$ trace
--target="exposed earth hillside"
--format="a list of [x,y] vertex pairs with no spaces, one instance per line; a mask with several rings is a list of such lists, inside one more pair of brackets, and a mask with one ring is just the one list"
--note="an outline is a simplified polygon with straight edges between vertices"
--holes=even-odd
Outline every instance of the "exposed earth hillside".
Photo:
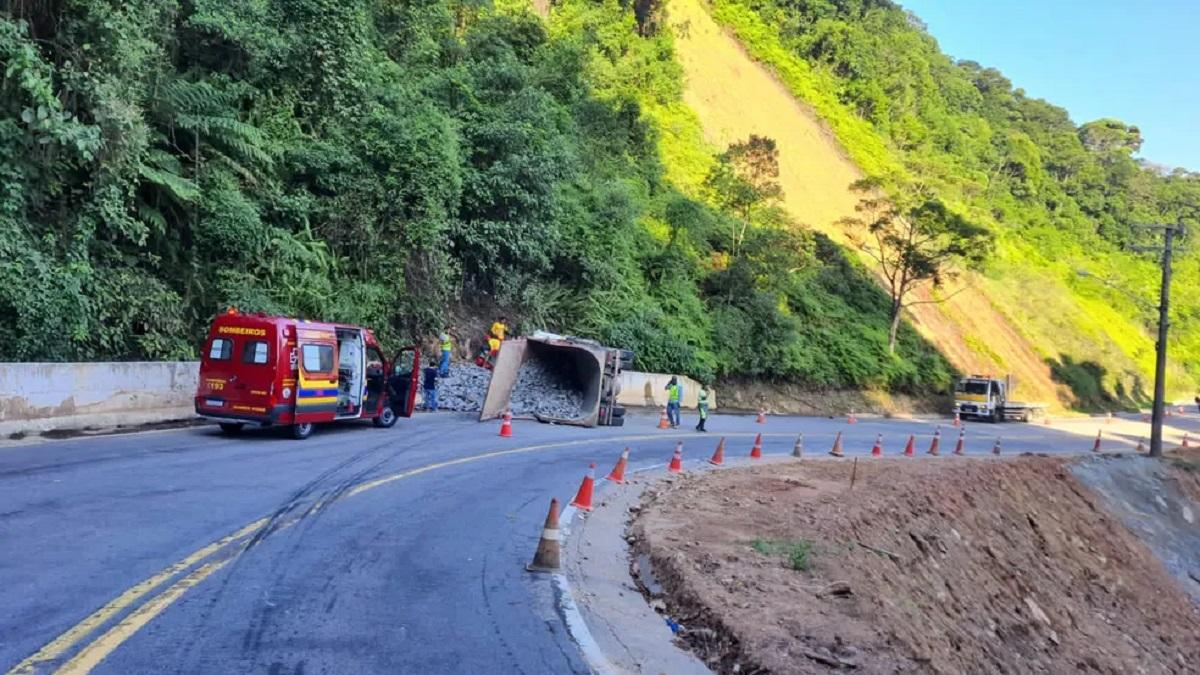
[[[919,331],[962,371],[1013,374],[1019,397],[1101,408],[1145,399],[1152,364],[1151,313],[1154,268],[1111,246],[1114,239],[1095,236],[1106,228],[1128,230],[1129,222],[1111,223],[1116,204],[1090,213],[1060,216],[1057,233],[1044,232],[1041,200],[1054,200],[1048,184],[1037,197],[1008,183],[1001,170],[984,179],[982,191],[963,185],[980,177],[957,178],[952,160],[943,160],[931,139],[898,143],[897,122],[884,114],[866,115],[849,104],[863,88],[882,87],[893,93],[887,111],[894,116],[924,95],[972,127],[964,136],[999,145],[998,134],[1064,134],[1065,113],[1040,101],[1027,102],[1018,91],[1013,98],[1032,129],[1005,131],[984,109],[950,99],[948,88],[971,84],[920,30],[899,20],[888,3],[862,3],[861,9],[825,10],[762,2],[671,0],[666,11],[685,78],[684,97],[699,118],[706,140],[719,147],[754,133],[769,136],[779,142],[784,204],[797,220],[846,244],[841,218],[853,214],[856,200],[849,183],[866,174],[897,174],[939,185],[942,196],[996,229],[999,239],[994,259],[979,272],[966,272],[937,294],[946,302],[913,306],[908,313]],[[1178,324],[1173,344],[1172,388],[1181,395],[1191,390],[1196,377],[1183,366],[1191,362],[1191,333]],[[1047,165],[1038,173],[1047,184],[1057,177],[1070,199],[1086,200],[1048,148],[1039,160]],[[1183,185],[1192,202],[1171,215],[1189,223],[1196,215],[1197,178],[1184,171],[1163,180]],[[987,70],[973,82],[988,97],[988,87],[1011,87],[997,72]],[[1195,284],[1191,261],[1176,266],[1188,270],[1175,281],[1177,299]],[[923,111],[910,115],[907,124],[927,124],[934,135],[937,118]],[[905,66],[889,76],[885,66],[869,63],[872,59],[905,59]],[[844,30],[841,47],[821,47],[823,36]],[[1129,305],[1130,289],[1146,292],[1145,301]],[[911,71],[923,84],[902,84]],[[1090,233],[1067,222],[1077,216]],[[1087,141],[1087,126],[1078,133]]]

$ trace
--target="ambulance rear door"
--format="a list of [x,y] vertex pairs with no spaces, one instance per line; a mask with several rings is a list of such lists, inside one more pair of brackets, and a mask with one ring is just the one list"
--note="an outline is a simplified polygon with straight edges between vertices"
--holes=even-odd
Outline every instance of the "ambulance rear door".
[[335,418],[338,400],[338,354],[336,332],[330,327],[314,327],[297,324],[298,380],[295,420],[296,424],[331,421]]

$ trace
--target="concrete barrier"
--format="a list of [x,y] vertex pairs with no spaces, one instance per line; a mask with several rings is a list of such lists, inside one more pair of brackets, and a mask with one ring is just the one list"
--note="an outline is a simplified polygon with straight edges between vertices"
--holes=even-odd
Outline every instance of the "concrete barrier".
[[[665,406],[667,397],[666,386],[672,374],[649,373],[634,371],[622,371],[620,378],[621,390],[618,396],[618,402],[623,406],[661,408]],[[700,384],[693,379],[683,376],[676,376],[682,388],[681,408],[696,408]],[[709,389],[709,410],[717,410],[717,400],[715,390]]]
[[[198,383],[199,362],[101,362],[97,363],[0,363],[0,440],[55,430],[99,429],[194,418],[193,399]],[[622,406],[662,408],[666,401],[666,386],[671,374],[624,371],[620,377],[621,390],[617,399]],[[699,383],[687,377],[678,376],[683,392],[681,407],[695,409]],[[717,409],[716,393],[710,389],[710,409]]]
[[32,434],[55,429],[99,428],[183,419],[194,416],[192,399],[197,387],[199,362],[102,362],[98,363],[0,363],[0,438]]

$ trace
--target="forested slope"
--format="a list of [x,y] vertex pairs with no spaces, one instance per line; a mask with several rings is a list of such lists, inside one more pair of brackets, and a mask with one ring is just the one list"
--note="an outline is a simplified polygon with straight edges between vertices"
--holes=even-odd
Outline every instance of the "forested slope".
[[[639,367],[711,378],[731,375],[785,379],[816,388],[881,388],[922,393],[944,388],[952,372],[939,353],[905,325],[895,356],[887,348],[887,300],[864,268],[835,244],[791,223],[778,204],[770,143],[744,141],[732,148],[707,148],[683,100],[669,32],[658,30],[653,15],[614,2],[560,1],[546,23],[520,3],[496,6],[435,0],[63,0],[7,3],[0,30],[0,358],[30,360],[193,357],[208,319],[227,306],[360,323],[379,329],[385,342],[429,336],[451,316],[505,310],[525,326],[571,331],[636,349]],[[680,192],[675,177],[697,170],[706,175],[702,191]]]
[[[964,305],[960,296],[939,307],[942,316],[923,319],[938,346],[953,351],[961,332],[972,359],[1005,373],[1021,366],[994,346],[997,336],[982,325],[938,330],[935,324],[998,309],[1036,351],[1054,379],[1068,386],[1066,401],[1100,407],[1144,398],[1152,375],[1158,275],[1156,259],[1131,252],[1134,245],[1155,243],[1155,236],[1133,227],[1139,223],[1182,223],[1190,234],[1200,222],[1200,174],[1146,165],[1133,157],[1142,140],[1137,126],[1107,119],[1076,125],[1062,108],[1027,96],[999,72],[970,61],[955,62],[942,53],[919,20],[889,0],[716,0],[709,6],[714,18],[734,35],[754,58],[769,66],[785,86],[818,114],[863,173],[883,178],[890,194],[899,198],[914,190],[931,190],[958,212],[990,229],[997,236],[994,256],[969,280],[982,304]],[[1194,390],[1200,370],[1200,257],[1192,250],[1176,262],[1169,388],[1180,394]]]
[[[684,80],[661,3],[561,0],[543,20],[518,0],[490,4],[444,0],[56,0],[5,3],[0,19],[0,359],[63,360],[192,357],[210,317],[228,306],[375,326],[385,342],[425,338],[451,318],[504,310],[522,325],[573,332],[637,349],[640,367],[712,379],[732,376],[786,380],[814,389],[878,389],[921,394],[946,388],[954,371],[935,346],[905,322],[894,354],[888,350],[889,297],[827,223],[800,223],[785,206],[803,196],[774,140],[733,134],[714,143],[684,99]],[[950,210],[997,233],[996,254],[982,270],[979,286],[1089,404],[1135,395],[1148,362],[1150,312],[1103,282],[1149,299],[1155,266],[1120,251],[1134,219],[1195,218],[1195,176],[1154,174],[1130,158],[1137,134],[1124,125],[1075,126],[1059,109],[1024,97],[992,70],[953,63],[895,6],[876,1],[744,5],[720,0],[714,15],[824,119],[863,174],[882,177],[897,194],[915,181],[933,186]],[[1178,291],[1176,357],[1194,365],[1200,338],[1190,338],[1200,300]],[[1197,288],[1194,259],[1181,264],[1179,288]]]

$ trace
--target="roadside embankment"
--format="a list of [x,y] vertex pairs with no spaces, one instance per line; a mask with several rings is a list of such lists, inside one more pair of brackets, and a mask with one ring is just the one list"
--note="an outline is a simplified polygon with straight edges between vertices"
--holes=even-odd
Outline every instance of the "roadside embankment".
[[1200,611],[1152,551],[1073,476],[1066,459],[1023,457],[930,462],[917,460],[829,461],[786,462],[688,477],[650,491],[631,529],[638,554],[648,555],[670,617],[687,627],[692,648],[718,672],[815,673],[847,668],[866,673],[920,672],[1190,672],[1200,654]]

